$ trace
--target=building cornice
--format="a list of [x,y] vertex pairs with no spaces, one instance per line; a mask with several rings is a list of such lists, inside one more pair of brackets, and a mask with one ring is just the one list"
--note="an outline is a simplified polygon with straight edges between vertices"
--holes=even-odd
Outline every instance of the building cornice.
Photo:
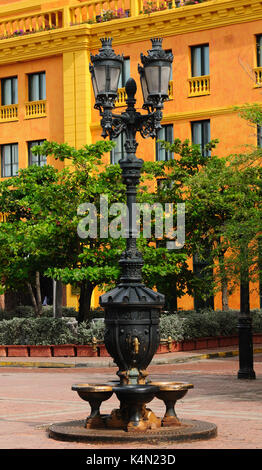
[[[199,119],[207,119],[211,117],[215,117],[221,115],[231,114],[237,112],[234,106],[227,106],[229,107],[224,107],[208,109],[193,111],[176,113],[172,113],[164,114],[162,121],[163,124],[172,123],[178,121],[187,121]],[[92,131],[101,130],[100,120],[99,121],[91,123],[90,127]]]
[[142,41],[149,39],[153,36],[161,35],[161,37],[166,37],[215,28],[228,25],[239,24],[262,19],[262,0],[214,0],[209,2],[159,12],[145,15],[140,15],[134,18],[128,18],[125,20],[114,20],[110,22],[100,24],[92,26],[92,33],[91,44],[94,49],[100,46],[99,38],[110,34],[114,39],[114,44],[124,44]]
[[1,64],[30,60],[64,53],[70,51],[85,50],[90,51],[100,47],[100,38],[106,36],[113,36],[115,45],[125,44],[147,40],[154,36],[167,37],[220,27],[228,25],[239,24],[258,20],[262,20],[262,0],[213,0],[201,4],[188,6],[149,14],[114,20],[97,24],[83,24],[71,26],[19,36],[1,40],[0,59]]
[[66,52],[72,52],[82,50],[90,50],[90,25],[82,25],[77,28],[72,28],[70,27],[47,31],[34,33],[22,36],[1,40],[0,59],[0,64],[4,64],[37,59],[56,55],[60,55]]

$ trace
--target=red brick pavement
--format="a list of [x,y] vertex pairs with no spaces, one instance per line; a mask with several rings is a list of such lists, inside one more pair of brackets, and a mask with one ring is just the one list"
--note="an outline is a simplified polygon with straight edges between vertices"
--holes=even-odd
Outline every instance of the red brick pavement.
[[[262,439],[262,354],[255,354],[254,359],[254,367],[256,374],[256,380],[237,380],[238,357],[203,360],[194,360],[184,363],[153,365],[148,369],[152,380],[175,380],[193,383],[194,387],[177,405],[176,409],[180,418],[207,421],[215,423],[218,429],[217,437],[209,440],[163,443],[157,449],[261,449]],[[104,383],[115,378],[116,368],[97,368],[43,369],[5,367],[0,369],[0,449],[80,449],[84,450],[119,449],[118,445],[108,445],[57,441],[49,438],[46,430],[49,424],[85,418],[89,413],[89,405],[78,397],[71,389],[72,383]],[[108,413],[118,405],[117,397],[113,396],[102,404],[102,412]],[[164,409],[161,401],[154,399],[149,406],[158,416],[163,415]],[[131,444],[121,445],[121,449],[155,449],[157,447],[145,444]]]

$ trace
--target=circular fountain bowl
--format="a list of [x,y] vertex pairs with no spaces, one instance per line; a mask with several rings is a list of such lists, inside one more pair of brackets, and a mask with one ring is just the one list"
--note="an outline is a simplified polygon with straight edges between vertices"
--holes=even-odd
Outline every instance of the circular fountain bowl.
[[159,399],[165,401],[172,401],[176,402],[179,399],[183,398],[186,394],[188,390],[194,387],[193,384],[182,382],[163,382],[159,381],[159,382],[155,381],[157,382],[149,382],[153,385],[157,386],[159,389],[159,391],[157,391],[155,396]]
[[111,386],[107,384],[97,384],[99,385],[84,383],[82,384],[78,384],[72,385],[72,390],[77,392],[81,399],[86,400],[84,401],[97,400],[105,401],[111,397],[113,393],[112,386]]
[[119,400],[125,402],[126,404],[141,403],[147,403],[151,401],[159,390],[159,387],[149,384],[151,385],[125,385],[113,387],[113,392],[115,392]]
[[184,382],[168,381],[150,381],[149,384],[152,385],[159,387],[160,392],[162,390],[187,390],[195,387],[193,386],[195,385],[188,383]]

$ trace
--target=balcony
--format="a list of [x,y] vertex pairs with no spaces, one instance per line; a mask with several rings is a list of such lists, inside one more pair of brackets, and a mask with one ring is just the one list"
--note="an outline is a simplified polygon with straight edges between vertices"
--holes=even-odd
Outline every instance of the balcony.
[[262,87],[262,67],[256,67],[255,69],[254,67],[255,81],[255,87]]
[[189,85],[189,97],[194,97],[198,96],[209,95],[210,93],[210,76],[208,75],[202,75],[204,76],[197,77],[193,77],[188,79]]
[[25,119],[30,119],[37,118],[46,117],[46,100],[38,100],[40,101],[35,101],[27,102],[25,105]]
[[[45,11],[40,11],[36,13],[19,15],[10,16],[10,10],[6,6],[6,16],[2,12],[0,23],[0,39],[5,39],[22,36],[38,32],[40,32],[77,25],[84,24],[102,23],[108,21],[130,17],[137,17],[144,14],[149,14],[159,12],[165,10],[171,10],[183,6],[195,5],[195,0],[156,0],[151,1],[143,0],[108,0],[104,2],[96,0],[89,0],[79,4],[70,6],[66,5],[62,7]],[[210,0],[196,0],[199,4]]]
[[[117,99],[115,103],[115,106],[118,107],[125,106],[126,104],[126,99],[127,97],[125,92],[125,88],[119,88],[117,94],[118,94]],[[169,82],[168,91],[168,100],[172,100],[173,98],[173,81],[171,81]]]
[[0,107],[0,122],[6,122],[17,121],[18,119],[18,105],[16,104],[12,104],[10,105],[5,105]]
[[25,36],[26,35],[37,32],[46,31],[53,29],[60,28],[64,26],[64,13],[63,9],[57,9],[29,15],[17,15],[12,17],[8,17],[0,20],[0,39],[7,39],[13,37]]

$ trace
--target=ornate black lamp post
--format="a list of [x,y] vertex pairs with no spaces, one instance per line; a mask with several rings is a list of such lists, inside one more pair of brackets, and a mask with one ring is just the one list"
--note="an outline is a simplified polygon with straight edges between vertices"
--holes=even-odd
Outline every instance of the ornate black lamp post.
[[[132,209],[136,201],[136,188],[139,183],[143,160],[136,157],[137,142],[135,137],[138,132],[144,137],[154,137],[161,126],[163,104],[168,98],[168,87],[173,56],[162,49],[162,39],[158,38],[152,39],[152,49],[148,51],[148,56],[141,55],[143,67],[139,66],[144,102],[143,108],[148,112],[143,115],[135,109],[136,82],[131,78],[127,81],[125,88],[127,96],[125,111],[120,114],[113,114],[123,57],[115,54],[112,48],[112,39],[101,39],[102,47],[97,55],[91,57],[90,69],[96,102],[94,107],[99,110],[101,116],[102,136],[112,139],[124,131],[126,139],[125,143],[126,157],[119,160],[123,181],[126,186],[128,217],[128,228],[126,248],[120,257],[121,275],[120,280],[116,288],[100,296],[100,304],[105,309],[105,345],[118,367],[119,380],[100,385],[80,384],[73,385],[72,389],[77,392],[82,399],[88,401],[91,407],[91,414],[80,426],[78,422],[64,423],[50,428],[51,436],[92,440],[101,439],[122,441],[126,439],[131,439],[130,434],[141,440],[145,434],[147,440],[150,436],[161,440],[187,437],[208,438],[216,435],[216,425],[194,421],[181,422],[177,417],[174,409],[176,401],[184,396],[193,385],[179,382],[151,382],[146,379],[147,375],[146,369],[150,363],[158,347],[160,339],[159,328],[159,316],[164,303],[163,295],[146,287],[142,282],[142,274],[143,258],[136,245],[135,213]],[[100,407],[102,402],[109,399],[114,392],[121,403],[119,409],[113,409],[110,415],[100,415]],[[155,397],[163,401],[166,408],[165,416],[161,419],[145,406]]]
[[120,264],[122,273],[118,287],[100,297],[100,304],[105,310],[105,344],[108,351],[119,367],[120,384],[145,384],[146,369],[157,349],[159,342],[159,312],[164,304],[164,296],[146,287],[142,283],[141,271],[143,264],[142,256],[136,246],[136,235],[133,220],[134,215],[133,206],[136,201],[136,188],[139,183],[143,160],[136,158],[137,145],[136,136],[138,132],[144,137],[155,137],[157,130],[161,128],[162,110],[164,101],[168,99],[168,86],[173,56],[162,49],[162,39],[152,39],[152,47],[147,56],[140,55],[144,67],[139,66],[142,88],[144,95],[144,104],[147,114],[142,114],[135,109],[136,82],[131,78],[126,82],[127,109],[119,115],[112,112],[117,95],[117,86],[123,58],[115,54],[111,46],[111,38],[101,39],[102,47],[98,55],[90,57],[93,64],[90,68],[96,100],[95,108],[99,109],[103,131],[102,136],[112,139],[124,132],[126,137],[125,142],[126,158],[122,158],[119,162],[122,172],[123,181],[126,186],[127,206],[129,217],[127,242],[126,249],[121,255]]

